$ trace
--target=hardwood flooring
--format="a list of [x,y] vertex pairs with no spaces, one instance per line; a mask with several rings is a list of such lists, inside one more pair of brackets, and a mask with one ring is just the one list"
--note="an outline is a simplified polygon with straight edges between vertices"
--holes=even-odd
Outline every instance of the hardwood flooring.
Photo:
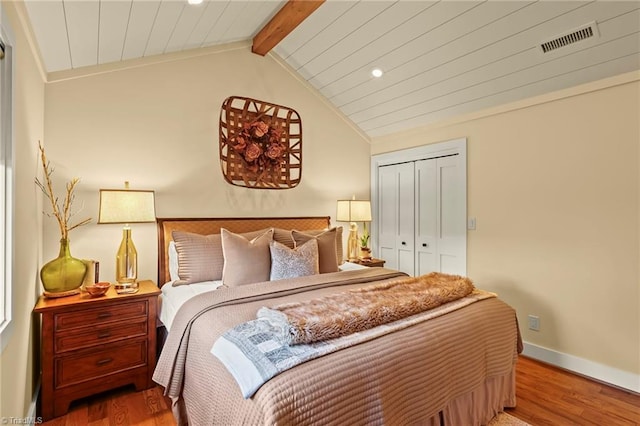
[[43,423],[48,426],[156,426],[176,426],[170,407],[170,401],[164,398],[162,388],[158,386],[147,390],[136,392],[134,386],[121,388],[72,402],[70,409],[66,415]]
[[[525,357],[520,357],[517,367],[517,408],[507,409],[508,413],[535,426],[625,426],[640,425],[640,395],[611,387]],[[164,398],[160,386],[145,391],[137,392],[132,388],[124,388],[74,402],[68,414],[45,423],[46,426],[122,425],[150,426],[157,425],[175,425],[168,400]]]
[[571,425],[588,426],[592,425],[603,426],[625,426],[640,425],[640,395],[609,386],[529,358],[521,356],[516,367],[516,386],[517,408],[505,410],[510,414],[535,426],[558,426]]

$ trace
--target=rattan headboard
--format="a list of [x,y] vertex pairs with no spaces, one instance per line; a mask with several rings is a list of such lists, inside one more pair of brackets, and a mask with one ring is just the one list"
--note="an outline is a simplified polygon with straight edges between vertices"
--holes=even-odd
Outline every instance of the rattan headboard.
[[330,226],[330,216],[320,217],[287,217],[265,218],[157,218],[158,234],[158,285],[160,286],[169,281],[168,247],[172,237],[172,231],[176,230],[190,232],[205,235],[220,233],[220,229],[224,228],[232,232],[240,233],[254,231],[271,227],[302,230],[323,229]]

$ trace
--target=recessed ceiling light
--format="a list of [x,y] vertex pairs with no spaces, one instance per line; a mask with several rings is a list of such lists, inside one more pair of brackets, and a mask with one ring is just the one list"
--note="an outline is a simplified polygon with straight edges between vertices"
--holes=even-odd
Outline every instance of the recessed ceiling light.
[[376,77],[377,78],[381,77],[383,75],[383,71],[381,69],[377,68],[376,68],[371,71],[372,76]]
[[197,5],[202,3],[204,1],[202,0],[188,0],[188,4],[193,5]]

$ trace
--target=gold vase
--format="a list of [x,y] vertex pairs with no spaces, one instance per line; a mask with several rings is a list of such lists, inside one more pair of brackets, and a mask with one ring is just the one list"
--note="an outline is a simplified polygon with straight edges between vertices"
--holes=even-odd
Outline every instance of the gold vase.
[[45,294],[48,293],[52,295],[69,293],[74,295],[73,291],[78,290],[82,284],[87,270],[85,263],[81,260],[72,257],[70,253],[69,240],[64,238],[60,240],[60,247],[59,254],[57,258],[45,264],[40,271],[40,277],[45,290]]
[[116,256],[116,277],[117,283],[116,287],[127,288],[135,285],[137,278],[137,251],[135,246],[131,237],[131,229],[128,225],[123,228],[123,237]]

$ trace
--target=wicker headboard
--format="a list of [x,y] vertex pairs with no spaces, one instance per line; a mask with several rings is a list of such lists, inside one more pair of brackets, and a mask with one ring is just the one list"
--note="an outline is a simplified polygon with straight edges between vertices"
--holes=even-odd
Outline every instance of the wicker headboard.
[[190,232],[205,235],[220,233],[220,229],[224,228],[232,232],[239,233],[259,230],[271,227],[302,230],[323,229],[330,226],[330,216],[320,217],[287,217],[265,218],[157,218],[158,234],[158,285],[160,286],[169,281],[168,247],[172,237],[172,231],[176,230]]

